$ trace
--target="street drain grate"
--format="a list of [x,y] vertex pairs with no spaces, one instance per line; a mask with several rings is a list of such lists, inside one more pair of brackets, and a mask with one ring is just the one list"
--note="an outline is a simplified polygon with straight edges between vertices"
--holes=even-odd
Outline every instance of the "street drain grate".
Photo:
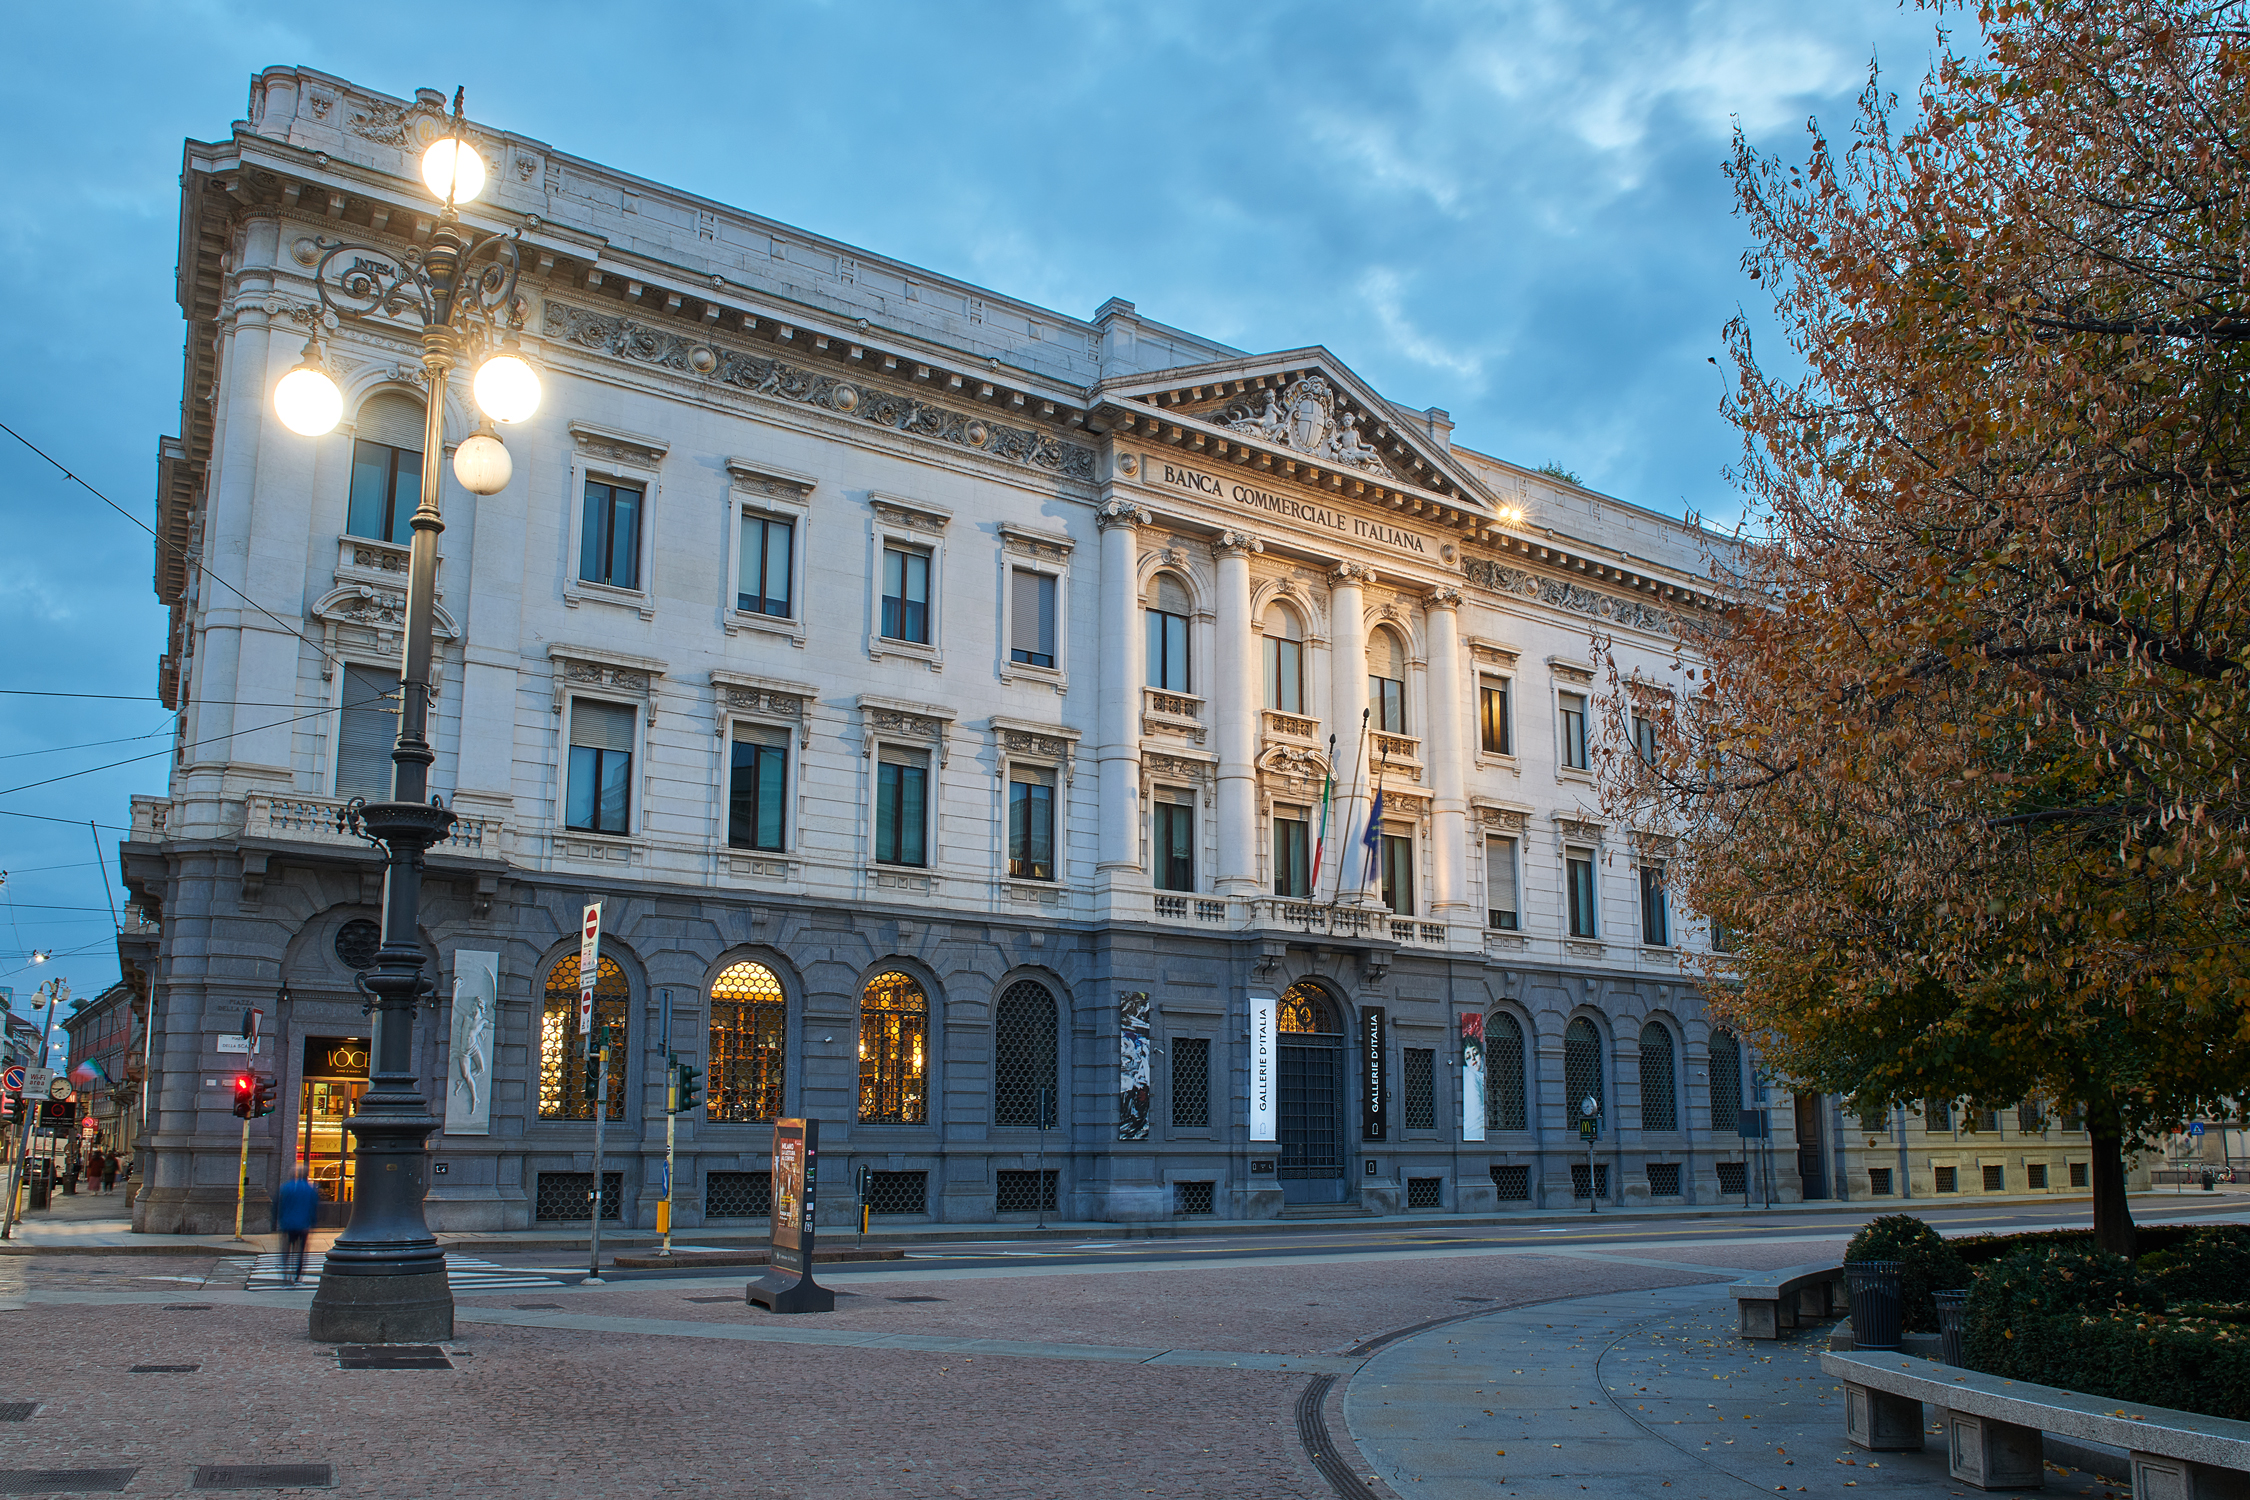
[[169,1304],[163,1305],[163,1310],[172,1311],[205,1311],[214,1309],[212,1304],[185,1303],[181,1304]]
[[1496,1298],[1484,1296],[1456,1296],[1454,1301],[1468,1303],[1489,1303],[1497,1300]]
[[535,1303],[516,1303],[511,1306],[516,1310],[559,1310],[563,1304],[548,1302],[537,1302]]
[[894,1296],[884,1299],[896,1303],[935,1303],[944,1302],[948,1300],[940,1297],[915,1295],[917,1296]]
[[193,1373],[200,1369],[200,1364],[144,1364],[132,1366],[129,1373]]
[[24,1401],[0,1403],[0,1421],[26,1421],[35,1413],[37,1402]]
[[686,1302],[702,1304],[713,1304],[739,1302],[743,1300],[740,1296],[699,1296],[682,1298]]
[[417,1370],[454,1368],[443,1348],[436,1346],[412,1345],[386,1345],[360,1346],[347,1345],[338,1347],[339,1368],[349,1370]]
[[276,1465],[198,1465],[193,1472],[192,1488],[199,1490],[229,1490],[316,1487],[335,1487],[332,1465],[323,1464],[280,1464]]
[[112,1492],[124,1490],[138,1472],[137,1467],[104,1469],[0,1469],[0,1495],[28,1495],[85,1492]]

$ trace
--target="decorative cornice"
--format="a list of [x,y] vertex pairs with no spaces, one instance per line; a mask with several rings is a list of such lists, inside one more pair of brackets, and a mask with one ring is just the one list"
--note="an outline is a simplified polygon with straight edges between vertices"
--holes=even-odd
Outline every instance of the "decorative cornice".
[[918,530],[934,532],[942,531],[951,519],[951,510],[870,491],[869,502],[878,516],[895,524]]
[[666,439],[620,431],[573,419],[566,425],[579,450],[592,456],[637,463],[653,468],[659,464],[669,451],[669,443]]
[[1572,581],[1542,576],[1489,559],[1469,558],[1463,564],[1464,575],[1472,583],[1499,594],[1522,597],[1603,620],[1664,635],[1677,635],[1679,626],[1675,615],[1638,600],[1622,598],[1590,590]]
[[815,477],[781,469],[747,458],[731,457],[726,460],[726,467],[736,489],[751,491],[770,498],[798,501],[806,500],[819,483]]
[[1034,529],[1003,521],[997,528],[1006,551],[1033,559],[1058,562],[1066,559],[1074,552],[1075,543],[1067,534]]

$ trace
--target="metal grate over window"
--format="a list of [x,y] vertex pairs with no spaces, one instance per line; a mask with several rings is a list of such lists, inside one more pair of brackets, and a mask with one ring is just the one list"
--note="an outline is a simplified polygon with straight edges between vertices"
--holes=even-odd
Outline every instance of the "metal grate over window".
[[1498,1199],[1502,1201],[1529,1201],[1531,1197],[1529,1165],[1524,1164],[1498,1164],[1490,1166],[1490,1174]]
[[1513,1015],[1496,1011],[1486,1021],[1487,1074],[1486,1105],[1488,1129],[1521,1131],[1528,1128],[1528,1120],[1524,1034],[1520,1023]]
[[786,999],[778,979],[770,969],[753,962],[740,962],[725,969],[711,985],[708,1036],[707,1117],[713,1121],[744,1122],[770,1120],[782,1114],[786,1032]]
[[927,1212],[927,1171],[874,1171],[869,1174],[868,1203],[871,1212],[878,1214],[921,1214]]
[[1982,1185],[1985,1192],[1991,1193],[2005,1191],[2005,1174],[2004,1167],[1997,1165],[1983,1165],[1982,1170]]
[[[593,1115],[586,1080],[588,1066],[598,1069],[598,1057],[588,1057],[579,1029],[579,957],[573,953],[560,958],[550,971],[545,988],[540,1037],[539,1116],[544,1119],[591,1121]],[[609,1028],[621,1047],[627,1042],[628,988],[623,970],[613,958],[599,958],[594,999],[594,1025]],[[612,1121],[624,1119],[627,1072],[613,1053],[606,1116]]]
[[[1571,1166],[1573,1198],[1584,1200],[1589,1197],[1589,1171],[1586,1163],[1576,1163]],[[1609,1196],[1608,1183],[1608,1163],[1596,1163],[1591,1172],[1592,1196],[1605,1197]]]
[[1952,1107],[1950,1101],[1932,1099],[1925,1102],[1923,1109],[1925,1129],[1931,1131],[1949,1131],[1953,1130]]
[[771,1171],[711,1171],[706,1174],[706,1195],[705,1214],[707,1218],[768,1218],[772,1213]]
[[1595,1100],[1597,1113],[1607,1113],[1604,1093],[1600,1035],[1589,1020],[1579,1016],[1566,1026],[1564,1053],[1564,1084],[1567,1115],[1566,1126],[1573,1129],[1581,1116],[1582,1102],[1589,1097]]
[[1642,1027],[1640,1039],[1641,1124],[1644,1131],[1671,1132],[1679,1129],[1676,1086],[1675,1050],[1671,1033],[1660,1023],[1652,1021]]
[[371,969],[375,964],[381,941],[380,926],[374,921],[362,917],[345,922],[338,930],[334,940],[334,949],[339,961],[349,968],[359,972]]
[[1039,1170],[1000,1170],[997,1174],[996,1212],[1003,1213],[1057,1213],[1058,1169]]
[[1182,1215],[1211,1215],[1215,1213],[1215,1181],[1175,1181],[1174,1186],[1175,1213]]
[[1442,1177],[1424,1177],[1407,1179],[1407,1208],[1412,1209],[1437,1209],[1442,1207]]
[[1172,1038],[1170,1050],[1171,1122],[1175,1128],[1209,1128],[1209,1038]]
[[1871,1196],[1890,1196],[1892,1192],[1892,1171],[1888,1168],[1870,1168],[1868,1173]]
[[1426,1048],[1405,1048],[1403,1054],[1402,1082],[1404,1126],[1407,1130],[1432,1131],[1436,1129],[1435,1106],[1435,1050]]
[[[1003,993],[996,1008],[994,1049],[995,1127],[1039,1128],[1060,1118],[1055,1093],[1057,1082],[1057,1007],[1053,995],[1039,982],[1027,980],[1010,985]],[[1041,1109],[1043,1090],[1046,1108]]]
[[1957,1167],[1941,1166],[1933,1168],[1934,1191],[1941,1193],[1953,1193],[1958,1191]]
[[1715,1165],[1719,1190],[1726,1195],[1744,1194],[1747,1190],[1745,1162],[1720,1162]]
[[2072,1188],[2084,1188],[2090,1186],[2089,1163],[2077,1162],[2068,1164],[2069,1184]]
[[1738,1133],[1740,1124],[1742,1089],[1742,1057],[1739,1041],[1732,1033],[1723,1030],[1713,1033],[1710,1046],[1710,1117],[1712,1130],[1716,1133],[1730,1135]]
[[1681,1197],[1681,1165],[1677,1163],[1649,1163],[1646,1168],[1649,1191],[1653,1197]]
[[[590,1172],[542,1171],[537,1174],[535,1216],[538,1220],[555,1221],[583,1220],[588,1216],[592,1181]],[[605,1222],[621,1219],[622,1171],[605,1171],[603,1175],[601,1217]]]
[[920,985],[908,975],[893,971],[875,976],[863,990],[859,1050],[860,1088],[859,1119],[868,1123],[921,1124],[926,1120],[926,1055],[927,999]]

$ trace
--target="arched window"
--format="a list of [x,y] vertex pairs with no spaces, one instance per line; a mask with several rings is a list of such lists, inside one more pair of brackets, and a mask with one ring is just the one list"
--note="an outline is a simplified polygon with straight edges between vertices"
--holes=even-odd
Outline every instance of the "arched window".
[[[588,1081],[590,1068],[598,1071],[598,1056],[589,1057],[579,1028],[578,1009],[580,997],[579,958],[574,952],[558,960],[551,969],[545,987],[541,1027],[539,1114],[542,1119],[590,1121],[593,1117]],[[606,1114],[608,1120],[623,1120],[631,1050],[627,1043],[629,990],[621,965],[606,955],[599,960],[594,995],[594,1024],[598,1033],[605,1026],[618,1050],[612,1053]]]
[[1496,1012],[1486,1019],[1487,1098],[1487,1129],[1520,1131],[1528,1129],[1525,1041],[1520,1023],[1511,1014]]
[[765,966],[747,961],[731,965],[714,980],[709,998],[706,1110],[710,1121],[770,1121],[783,1113],[786,1042],[786,1000],[777,977]]
[[1675,1072],[1675,1051],[1671,1034],[1661,1023],[1650,1021],[1643,1026],[1640,1036],[1641,1125],[1644,1131],[1671,1132],[1679,1129]]
[[1735,1134],[1739,1131],[1743,1085],[1742,1055],[1739,1042],[1731,1032],[1721,1030],[1713,1033],[1710,1045],[1710,1119],[1713,1132],[1722,1135]]
[[401,544],[411,543],[411,518],[419,503],[424,424],[423,402],[388,392],[375,395],[362,405],[355,420],[355,436],[346,529],[349,535]]
[[1189,627],[1192,608],[1189,595],[1182,581],[1171,573],[1159,573],[1154,580],[1153,605],[1146,611],[1147,633],[1146,670],[1148,687],[1183,694],[1192,693],[1189,647]]
[[1564,1043],[1564,1082],[1567,1125],[1574,1128],[1582,1116],[1582,1102],[1589,1097],[1595,1099],[1597,1113],[1606,1113],[1600,1034],[1587,1018],[1572,1019],[1566,1028]]
[[906,974],[891,970],[870,980],[863,991],[859,1049],[860,1081],[859,1119],[865,1123],[923,1124],[927,1117],[926,1063],[927,999],[921,986]]
[[[1011,985],[1002,993],[995,1012],[994,1065],[995,1087],[994,1126],[1032,1128],[1059,1121],[1060,1112],[1056,1102],[1057,1072],[1057,1006],[1046,986],[1027,979]],[[1042,1093],[1048,1106],[1042,1112]]]
[[1283,1033],[1331,1034],[1341,1032],[1341,1027],[1335,1019],[1333,1010],[1318,987],[1309,983],[1300,983],[1291,987],[1281,998],[1278,1019],[1278,1030]]
[[1268,607],[1265,617],[1264,639],[1265,645],[1266,704],[1269,709],[1295,714],[1304,713],[1304,630],[1297,613],[1286,605],[1277,603]]
[[1408,734],[1405,706],[1406,657],[1403,645],[1397,633],[1387,628],[1378,628],[1370,634],[1368,646],[1369,701],[1374,727],[1382,732]]

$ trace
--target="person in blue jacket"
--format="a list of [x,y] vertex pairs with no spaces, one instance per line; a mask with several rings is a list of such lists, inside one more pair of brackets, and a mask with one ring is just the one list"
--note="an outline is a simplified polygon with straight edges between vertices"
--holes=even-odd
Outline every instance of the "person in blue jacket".
[[320,1200],[318,1191],[308,1179],[303,1167],[299,1167],[288,1182],[281,1187],[276,1199],[276,1223],[284,1238],[283,1267],[287,1279],[292,1285],[302,1280],[309,1234],[314,1225]]

